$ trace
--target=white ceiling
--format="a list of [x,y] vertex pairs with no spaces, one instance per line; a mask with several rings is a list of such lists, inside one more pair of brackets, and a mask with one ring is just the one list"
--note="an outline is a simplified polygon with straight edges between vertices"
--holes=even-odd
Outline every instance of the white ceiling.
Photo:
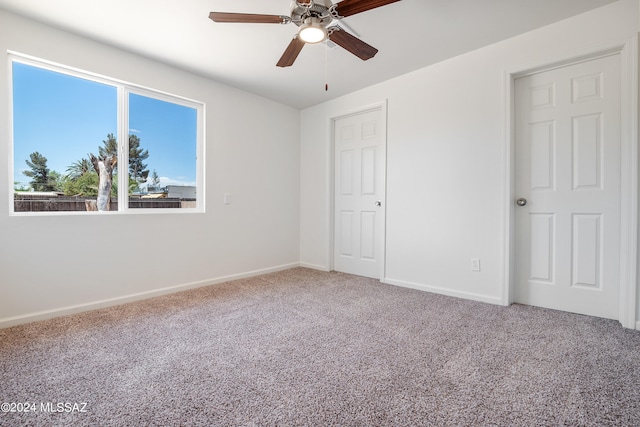
[[[289,15],[290,0],[20,0],[0,0],[0,8],[209,77],[217,81],[299,108],[305,108],[446,59],[616,1],[612,0],[404,0],[346,18],[342,21],[363,40],[379,49],[377,56],[368,61],[362,61],[339,47],[327,48],[323,45],[306,45],[292,67],[282,68],[274,66],[297,30],[296,25],[214,23],[207,17],[210,11]],[[329,90],[325,92],[325,82],[329,84]]]

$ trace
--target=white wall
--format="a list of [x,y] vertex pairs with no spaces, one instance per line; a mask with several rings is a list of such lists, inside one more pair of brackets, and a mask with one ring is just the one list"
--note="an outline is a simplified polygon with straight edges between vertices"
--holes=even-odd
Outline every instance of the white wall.
[[[0,327],[121,301],[132,295],[152,295],[158,290],[186,285],[198,286],[229,278],[297,265],[299,258],[299,111],[291,108],[143,58],[0,11],[0,244]],[[9,164],[8,79],[7,49],[205,102],[207,110],[206,131],[206,214],[101,215],[20,217],[8,215],[11,183],[7,168]],[[223,193],[232,193],[232,205],[223,205]]]
[[[386,278],[386,282],[495,303],[506,302],[504,292],[508,268],[505,264],[506,215],[505,196],[508,182],[505,157],[509,143],[507,128],[506,75],[561,61],[625,42],[638,35],[638,0],[622,0],[608,6],[443,62],[302,111],[301,119],[301,264],[329,270],[331,263],[331,155],[330,118],[386,99],[388,103]],[[481,258],[482,272],[470,272],[471,257]],[[428,49],[429,42],[419,47]]]

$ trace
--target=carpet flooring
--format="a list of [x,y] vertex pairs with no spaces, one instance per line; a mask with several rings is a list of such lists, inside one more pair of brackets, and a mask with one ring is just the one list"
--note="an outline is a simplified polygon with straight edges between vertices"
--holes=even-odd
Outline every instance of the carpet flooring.
[[519,305],[502,307],[385,285],[367,278],[298,268],[118,306],[0,330],[0,426],[500,426],[640,426],[640,332],[621,328],[619,322]]

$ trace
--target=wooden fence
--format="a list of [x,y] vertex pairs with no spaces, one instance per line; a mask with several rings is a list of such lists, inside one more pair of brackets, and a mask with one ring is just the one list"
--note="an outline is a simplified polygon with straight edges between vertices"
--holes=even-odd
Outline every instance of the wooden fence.
[[[26,195],[15,195],[14,202],[14,212],[48,212],[63,211],[67,212],[74,211],[86,211],[86,206],[85,201],[88,198],[80,197],[65,197]],[[175,198],[149,199],[129,198],[129,208],[136,209],[142,208],[146,209],[161,208],[173,208],[194,207],[194,201]],[[117,199],[112,199],[111,204],[111,211],[118,211],[118,204]]]

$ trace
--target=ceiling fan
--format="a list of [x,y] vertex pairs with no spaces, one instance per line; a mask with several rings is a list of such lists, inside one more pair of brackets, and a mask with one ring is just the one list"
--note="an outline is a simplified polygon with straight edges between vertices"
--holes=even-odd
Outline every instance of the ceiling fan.
[[333,4],[331,0],[292,0],[290,16],[278,15],[214,12],[209,13],[210,19],[218,23],[254,23],[287,24],[292,22],[300,28],[276,65],[280,67],[288,67],[292,65],[306,43],[319,43],[328,39],[363,60],[367,60],[375,56],[378,50],[346,31],[337,24],[331,25],[332,21],[341,19],[382,6],[396,2],[401,0],[343,0],[337,3]]

